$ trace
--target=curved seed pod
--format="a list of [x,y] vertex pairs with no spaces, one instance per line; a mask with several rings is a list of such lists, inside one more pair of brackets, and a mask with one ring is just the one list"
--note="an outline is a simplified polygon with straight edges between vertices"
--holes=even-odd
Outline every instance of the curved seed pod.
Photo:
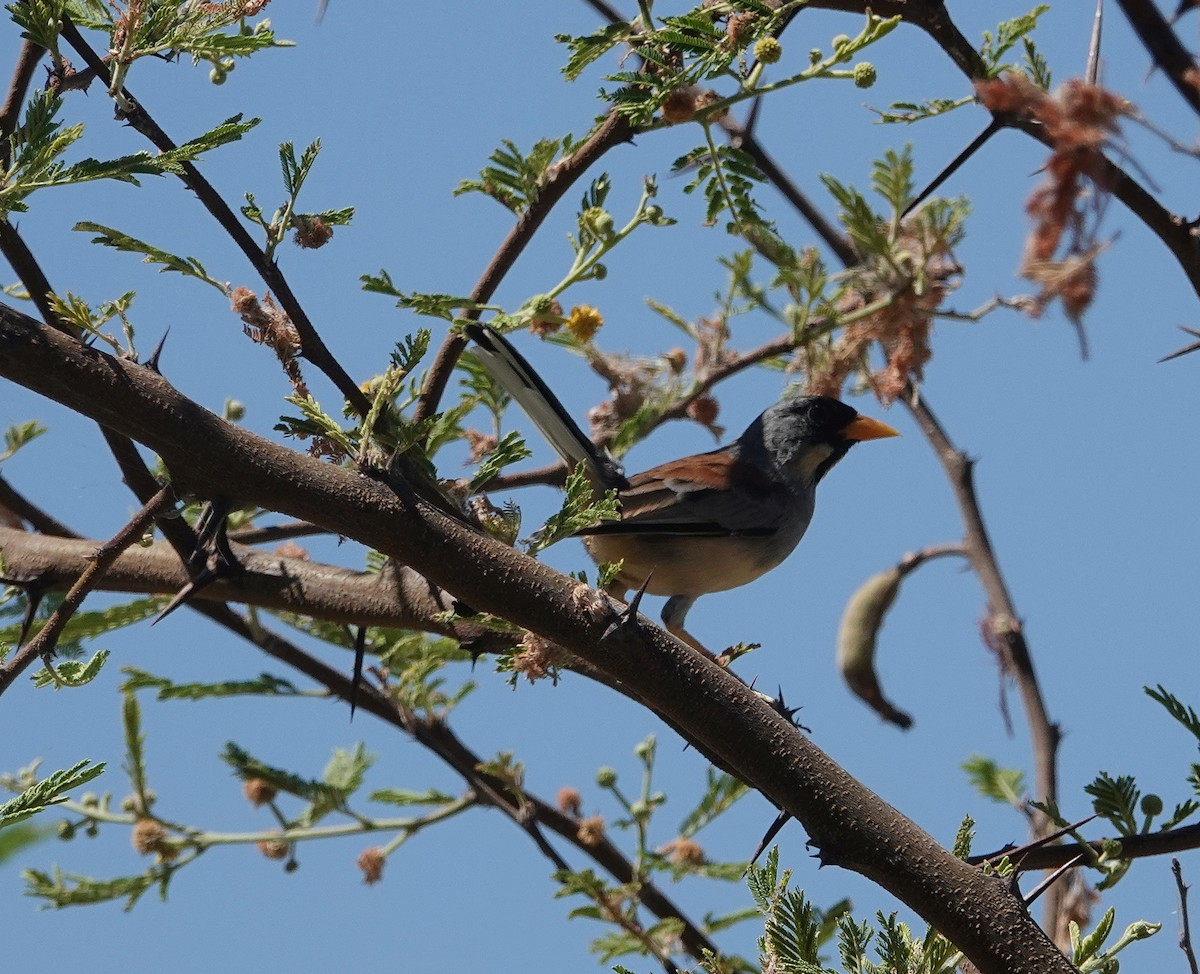
[[897,596],[904,573],[898,566],[870,577],[851,597],[844,612],[838,635],[837,661],[839,670],[851,691],[886,720],[904,729],[911,727],[913,720],[909,715],[897,709],[884,697],[877,678],[874,663],[878,634],[886,614]]

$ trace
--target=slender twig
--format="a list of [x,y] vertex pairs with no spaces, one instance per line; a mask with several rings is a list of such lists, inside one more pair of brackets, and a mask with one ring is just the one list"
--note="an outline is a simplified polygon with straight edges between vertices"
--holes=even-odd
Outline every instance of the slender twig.
[[8,483],[4,478],[0,476],[0,505],[43,534],[67,538],[80,538],[78,534],[48,513],[27,499]]
[[115,536],[96,551],[90,565],[80,576],[46,623],[30,641],[0,668],[0,694],[4,693],[21,673],[36,659],[50,655],[69,621],[89,593],[99,584],[107,570],[123,551],[141,538],[157,516],[174,502],[174,494],[170,488],[161,488]]
[[21,108],[38,63],[46,52],[44,48],[27,38],[22,43],[8,91],[0,108],[0,169],[7,169],[10,161],[8,139],[17,128]]
[[1200,90],[1194,80],[1197,63],[1176,36],[1171,26],[1156,5],[1150,0],[1116,0],[1156,66],[1163,70],[1181,97],[1196,113],[1200,115]]
[[1172,858],[1171,863],[1172,872],[1176,885],[1180,903],[1180,916],[1181,928],[1179,938],[1179,944],[1187,959],[1191,974],[1200,974],[1196,957],[1191,940],[1188,906],[1188,894],[1189,888],[1183,881],[1181,865],[1177,858]]

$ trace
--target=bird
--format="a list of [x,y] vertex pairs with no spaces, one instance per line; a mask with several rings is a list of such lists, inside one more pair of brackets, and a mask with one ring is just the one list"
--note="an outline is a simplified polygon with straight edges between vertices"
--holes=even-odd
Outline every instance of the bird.
[[473,322],[464,326],[479,361],[522,409],[570,469],[581,465],[597,491],[616,490],[620,520],[604,521],[577,531],[596,564],[620,564],[607,593],[623,600],[630,589],[668,598],[660,615],[667,631],[711,659],[715,656],[685,629],[686,614],[700,596],[743,586],[779,565],[800,542],[813,516],[816,486],[855,443],[900,435],[891,426],[858,413],[854,408],[830,396],[789,396],[769,407],[733,442],[712,451],[676,459],[628,477],[619,462],[585,435],[536,371],[505,336],[489,325]]

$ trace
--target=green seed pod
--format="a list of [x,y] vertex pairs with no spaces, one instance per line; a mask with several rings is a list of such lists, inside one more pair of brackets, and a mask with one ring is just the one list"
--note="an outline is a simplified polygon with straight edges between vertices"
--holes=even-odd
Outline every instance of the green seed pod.
[[897,596],[903,575],[899,568],[893,568],[871,577],[852,595],[846,606],[839,631],[837,658],[838,668],[851,691],[885,719],[905,729],[912,725],[911,716],[897,709],[884,698],[875,670],[874,663],[878,634],[886,614]]

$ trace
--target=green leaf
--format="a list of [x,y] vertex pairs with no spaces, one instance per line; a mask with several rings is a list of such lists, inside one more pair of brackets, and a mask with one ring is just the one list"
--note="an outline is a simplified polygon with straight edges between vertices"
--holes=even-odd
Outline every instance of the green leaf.
[[308,801],[312,806],[306,818],[312,823],[330,811],[343,807],[346,796],[343,790],[324,781],[317,781],[303,778],[291,772],[271,766],[253,757],[248,752],[229,741],[220,757],[231,766],[242,780],[257,778],[274,785],[276,789]]
[[480,171],[479,179],[462,180],[452,193],[456,196],[471,192],[479,192],[494,199],[516,214],[524,212],[539,193],[556,158],[569,155],[576,146],[570,134],[561,138],[539,139],[527,153],[523,153],[512,141],[506,140],[489,157],[491,164]]
[[596,499],[592,485],[580,467],[568,474],[565,486],[566,490],[563,506],[559,512],[549,518],[544,526],[527,541],[527,552],[533,555],[561,539],[572,535],[583,528],[594,525],[602,521],[619,519],[619,507],[615,490],[609,490],[601,499]]
[[492,450],[481,462],[477,471],[470,481],[469,490],[473,493],[478,491],[487,483],[502,472],[505,467],[528,458],[532,455],[519,433],[511,431],[503,436]]
[[1028,13],[1000,23],[997,27],[995,34],[985,31],[979,53],[986,66],[988,76],[993,77],[1010,67],[1003,60],[1004,56],[1020,41],[1036,28],[1039,17],[1050,9],[1049,4],[1040,4]]
[[335,748],[331,757],[322,774],[324,783],[338,790],[343,796],[343,801],[356,791],[361,785],[366,772],[376,759],[365,750],[365,746],[360,741],[350,750]]
[[964,762],[963,767],[972,786],[985,797],[1020,808],[1024,807],[1025,797],[1024,773],[1017,769],[1003,768],[991,759],[979,755],[975,755]]
[[9,459],[19,450],[40,436],[47,432],[47,428],[35,420],[9,426],[4,433],[5,452],[0,455],[0,462]]
[[160,272],[174,272],[200,280],[214,287],[223,295],[228,296],[227,286],[213,279],[195,257],[180,257],[112,228],[94,222],[83,221],[74,224],[74,231],[97,233],[90,242],[122,251],[143,255],[143,263],[161,265]]
[[401,789],[388,788],[374,791],[370,793],[369,800],[403,807],[417,805],[445,805],[454,801],[453,796],[433,790],[421,792]]
[[22,821],[54,805],[66,800],[66,792],[97,777],[105,771],[106,763],[93,764],[88,760],[83,760],[68,769],[57,771],[33,784],[16,796],[0,805],[0,828],[5,828]]
[[213,683],[188,683],[178,684],[168,679],[131,667],[123,667],[122,671],[127,677],[119,689],[130,692],[149,689],[157,690],[156,699],[161,700],[196,700],[225,697],[254,695],[259,696],[295,696],[303,694],[295,685],[286,680],[264,673],[256,680],[228,681]]
[[1193,707],[1188,706],[1168,691],[1161,684],[1153,689],[1144,686],[1143,691],[1167,710],[1168,714],[1182,725],[1195,737],[1200,741],[1200,716]]
[[57,868],[50,874],[31,869],[23,870],[22,877],[26,883],[26,895],[43,899],[58,908],[80,905],[89,905],[125,898],[125,911],[130,910],[147,890],[156,885],[165,884],[171,873],[166,867],[157,867],[142,875],[103,880],[78,875],[61,873]]
[[1093,796],[1093,808],[1096,814],[1112,823],[1122,835],[1133,835],[1138,833],[1137,814],[1140,792],[1133,777],[1129,776],[1110,777],[1107,772],[1102,772],[1095,780],[1084,788],[1085,792]]
[[44,667],[33,675],[34,686],[39,689],[52,684],[57,689],[81,687],[91,682],[97,676],[110,655],[108,650],[98,650],[88,661],[66,660],[59,662],[52,667]]

